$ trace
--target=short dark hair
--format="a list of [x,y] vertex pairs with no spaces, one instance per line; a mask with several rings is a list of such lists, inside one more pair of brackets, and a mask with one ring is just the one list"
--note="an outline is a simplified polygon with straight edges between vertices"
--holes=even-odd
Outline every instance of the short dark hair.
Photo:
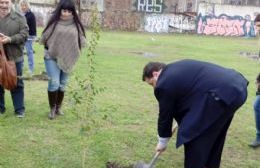
[[256,79],[257,82],[260,83],[260,73],[259,73]]
[[255,18],[254,22],[260,22],[260,14],[257,14],[256,18]]
[[152,74],[155,70],[157,72],[165,68],[166,64],[165,63],[157,62],[148,62],[150,63],[146,64],[143,70],[142,80],[145,81],[146,78],[150,78],[154,75]]

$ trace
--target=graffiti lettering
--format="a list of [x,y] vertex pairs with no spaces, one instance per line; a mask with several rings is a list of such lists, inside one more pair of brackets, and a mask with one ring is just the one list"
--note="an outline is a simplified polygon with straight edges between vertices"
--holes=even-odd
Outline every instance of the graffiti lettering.
[[137,9],[139,11],[150,12],[154,12],[161,13],[162,11],[162,0],[138,0]]
[[252,37],[250,36],[255,36],[254,25],[253,21],[251,21],[251,19],[248,15],[244,18],[240,16],[237,16],[231,17],[224,14],[220,15],[219,17],[206,15],[207,16],[201,16],[201,13],[198,18],[197,31],[198,34],[212,35],[231,36],[247,36]]
[[168,15],[147,15],[145,18],[145,31],[150,32],[158,32],[156,33],[165,32],[182,32],[187,31],[191,32],[195,30],[195,18],[193,17],[181,15],[177,15],[172,14]]

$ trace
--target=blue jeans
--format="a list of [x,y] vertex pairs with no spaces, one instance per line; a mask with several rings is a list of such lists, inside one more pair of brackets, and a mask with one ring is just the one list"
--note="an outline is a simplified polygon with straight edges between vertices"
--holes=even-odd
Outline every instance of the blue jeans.
[[48,59],[44,58],[45,66],[47,74],[49,79],[48,84],[48,91],[52,92],[55,91],[59,90],[61,91],[65,91],[65,88],[68,82],[68,73],[63,72],[58,66],[56,60],[52,59]]
[[256,99],[254,103],[254,111],[255,115],[256,129],[256,140],[260,141],[260,95],[258,95],[257,94]]
[[34,70],[34,60],[33,45],[33,41],[35,37],[36,36],[29,36],[28,39],[25,44],[25,48],[27,53],[28,61],[29,69],[32,74]]
[[[12,100],[14,108],[16,114],[23,114],[25,109],[24,104],[24,86],[23,79],[19,78],[18,77],[17,83],[17,87],[9,92],[11,92],[11,94]],[[4,96],[5,92],[4,88],[0,85],[0,109],[1,111],[5,111],[5,100]],[[22,61],[16,63],[17,74],[18,76],[22,76],[22,68],[23,64]]]

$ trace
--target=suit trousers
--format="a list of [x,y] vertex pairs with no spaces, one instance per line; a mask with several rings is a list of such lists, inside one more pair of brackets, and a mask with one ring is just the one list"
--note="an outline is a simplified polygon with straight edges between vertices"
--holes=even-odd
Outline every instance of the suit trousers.
[[219,168],[220,166],[222,151],[224,146],[226,134],[231,122],[234,115],[235,110],[233,108],[232,110],[227,108],[221,103],[216,101],[212,98],[209,100],[207,105],[210,111],[210,107],[216,107],[215,103],[219,103],[220,108],[217,109],[221,110],[222,108],[223,115],[216,120],[213,124],[200,135],[194,139],[184,144],[185,156],[185,168]]

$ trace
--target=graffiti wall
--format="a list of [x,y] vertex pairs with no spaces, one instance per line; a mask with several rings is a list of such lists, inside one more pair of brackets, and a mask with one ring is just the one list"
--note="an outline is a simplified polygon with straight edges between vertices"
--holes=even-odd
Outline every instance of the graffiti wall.
[[254,22],[255,16],[259,13],[260,9],[259,7],[238,6],[226,5],[213,4],[205,3],[201,3],[199,6],[197,21],[196,29],[198,34],[210,35],[231,36],[235,36],[254,37],[255,35],[255,29]]
[[[79,0],[82,4],[82,8],[87,8],[82,11],[81,19],[85,26],[88,26],[90,22],[90,10],[87,10],[90,5],[99,4],[100,10],[99,20],[103,28],[115,30],[138,31],[143,31],[155,33],[164,33],[177,32],[181,33],[185,32],[189,32],[207,35],[236,36],[246,36],[250,37],[255,36],[255,30],[253,21],[255,17],[260,11],[260,7],[226,5],[207,3],[199,3],[197,13],[173,13],[179,8],[177,2],[183,2],[185,1],[169,0],[94,0]],[[53,9],[54,5],[48,4],[40,4],[41,0],[29,0],[31,1],[35,1],[35,3],[31,4],[32,10],[36,16],[38,26],[44,26],[48,19],[50,13]],[[44,2],[55,1],[53,0],[42,0]],[[184,2],[191,2],[191,0],[187,0]],[[193,9],[193,6],[189,7]]]
[[223,14],[219,16],[211,16],[209,15],[203,16],[200,14],[198,18],[197,31],[198,34],[212,35],[231,36],[244,36],[251,37],[255,36],[254,26],[254,22],[253,22],[248,14],[246,17],[238,16],[229,16],[225,14]]
[[160,15],[146,15],[145,18],[145,25],[144,27],[145,31],[155,33],[160,33],[179,32],[195,32],[195,28],[196,26],[195,21],[195,17],[191,16],[184,15],[178,14],[180,15],[170,14],[162,14]]

